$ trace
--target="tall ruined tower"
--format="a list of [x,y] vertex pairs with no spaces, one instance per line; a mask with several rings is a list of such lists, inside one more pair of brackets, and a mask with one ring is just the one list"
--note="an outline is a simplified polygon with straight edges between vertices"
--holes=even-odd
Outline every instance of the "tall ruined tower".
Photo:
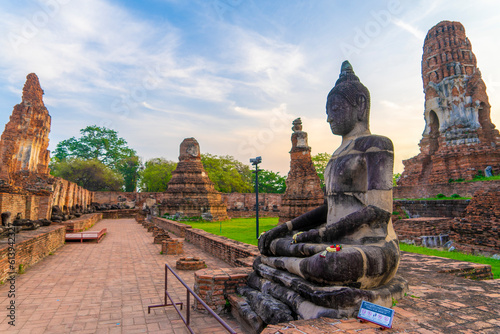
[[422,139],[419,144],[421,153],[416,156],[403,162],[405,168],[397,186],[414,186],[420,184],[445,183],[452,179],[471,179],[488,166],[492,166],[495,174],[500,173],[500,136],[490,118],[490,106],[485,86],[478,68],[476,59],[462,24],[458,22],[442,21],[428,31],[423,47],[422,68],[422,75],[425,98],[425,106],[424,115],[426,123]]
[[49,170],[48,166],[50,157],[47,149],[49,144],[49,135],[51,122],[51,118],[43,102],[43,92],[36,74],[32,73],[27,76],[23,91],[22,102],[15,106],[9,121],[6,125],[0,141],[0,188],[5,189],[23,186],[24,181],[31,178],[44,178],[49,176]]
[[291,141],[292,141],[290,168],[286,182],[286,191],[282,198],[279,217],[279,224],[284,223],[309,211],[316,208],[324,203],[324,195],[320,185],[320,180],[317,174],[311,158],[311,149],[308,145],[306,132],[302,131],[302,123],[300,118],[293,121]]

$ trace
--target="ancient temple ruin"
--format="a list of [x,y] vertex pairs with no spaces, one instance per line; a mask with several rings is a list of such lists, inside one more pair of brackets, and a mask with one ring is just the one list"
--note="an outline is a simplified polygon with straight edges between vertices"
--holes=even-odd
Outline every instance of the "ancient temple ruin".
[[37,220],[51,218],[53,206],[58,206],[63,215],[68,215],[76,210],[82,212],[89,208],[93,198],[93,193],[71,182],[58,178],[52,177],[49,173],[49,167],[50,153],[47,149],[49,144],[49,135],[51,124],[51,118],[48,111],[43,102],[43,92],[36,74],[30,73],[27,77],[23,90],[22,102],[16,105],[1,137],[0,144],[0,212],[10,212],[13,217],[17,216],[23,219]]
[[160,206],[160,215],[167,213],[171,215],[179,213],[181,216],[194,217],[202,217],[208,220],[224,220],[228,219],[226,206],[222,200],[221,193],[215,190],[214,186],[203,167],[201,160],[199,145],[195,138],[185,138],[180,146],[180,151],[179,162],[176,168],[172,173],[172,177],[168,184],[162,204]]
[[458,22],[442,21],[428,31],[423,47],[422,66],[422,75],[425,98],[425,106],[424,115],[426,124],[420,144],[420,154],[403,162],[405,167],[402,175],[398,182],[398,186],[414,186],[420,184],[429,184],[442,183],[459,179],[469,180],[491,166],[495,174],[500,173],[500,136],[490,118],[490,108],[485,84],[477,67],[477,61],[462,24]]
[[[0,146],[0,186],[2,190],[13,190],[24,185],[31,189],[44,190],[49,174],[48,164],[50,159],[48,149],[51,118],[42,100],[43,93],[37,75],[31,72],[27,77],[23,90],[22,102],[16,105],[1,137]],[[30,180],[34,183],[27,185]]]
[[320,180],[311,159],[311,149],[308,145],[307,137],[307,133],[302,130],[302,123],[300,118],[296,118],[293,122],[293,133],[291,137],[292,144],[292,148],[290,152],[291,159],[290,164],[290,170],[286,182],[286,191],[282,198],[282,202],[279,217],[279,224],[284,223],[323,204],[324,198],[323,192],[320,185]]

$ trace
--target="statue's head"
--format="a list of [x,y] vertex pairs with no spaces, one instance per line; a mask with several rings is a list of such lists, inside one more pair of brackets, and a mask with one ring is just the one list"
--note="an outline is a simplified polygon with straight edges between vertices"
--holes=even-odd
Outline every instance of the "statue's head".
[[302,129],[302,125],[301,118],[299,118],[295,119],[292,123],[293,125],[292,129],[294,132],[301,131]]
[[368,89],[363,85],[355,74],[351,65],[348,61],[344,61],[341,68],[341,72],[335,85],[328,95],[327,99],[326,110],[328,117],[328,121],[334,134],[343,135],[348,134],[354,127],[358,123],[363,123],[368,129],[368,124],[370,104],[370,95]]

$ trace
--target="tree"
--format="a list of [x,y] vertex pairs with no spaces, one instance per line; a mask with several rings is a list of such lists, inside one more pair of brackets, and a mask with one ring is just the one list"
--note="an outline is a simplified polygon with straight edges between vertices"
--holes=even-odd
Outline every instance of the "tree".
[[123,177],[118,173],[114,171],[101,162],[96,159],[86,160],[78,158],[67,159],[54,164],[51,170],[51,174],[53,175],[75,183],[84,188],[91,191],[120,191],[123,185]]
[[73,137],[58,143],[53,153],[51,168],[55,168],[58,163],[73,159],[92,160],[96,160],[101,162],[116,172],[120,173],[125,181],[125,191],[134,191],[136,188],[137,181],[141,164],[140,160],[135,151],[127,146],[126,140],[118,136],[117,131],[103,127],[92,125],[80,130],[81,136],[80,138]]
[[214,184],[216,190],[225,193],[238,192],[243,193],[248,192],[252,192],[252,174],[250,168],[237,160],[233,157],[228,155],[226,156],[218,156],[210,154],[201,154],[201,161],[210,179]]
[[325,152],[323,153],[319,153],[313,156],[312,157],[311,159],[314,165],[317,174],[320,179],[321,187],[323,189],[325,188],[324,177],[324,172],[329,161],[331,157],[331,155]]
[[124,180],[124,188],[125,192],[135,192],[137,187],[137,183],[139,176],[139,172],[142,168],[141,162],[139,157],[134,155],[124,158],[118,162],[116,168],[119,173],[123,176]]
[[108,166],[115,169],[118,163],[123,159],[131,156],[135,156],[136,152],[128,147],[126,140],[118,136],[116,131],[103,127],[92,125],[80,130],[81,136],[78,140],[75,137],[59,142],[54,152],[54,157],[61,161],[70,158],[80,158],[85,160],[96,159]]
[[279,175],[279,172],[275,172],[267,170],[263,170],[259,172],[259,192],[268,193],[284,193],[286,189],[286,177]]
[[164,192],[167,188],[168,183],[172,177],[172,173],[175,169],[177,165],[175,162],[167,160],[163,158],[155,158],[147,161],[144,165],[144,169],[140,173],[140,178],[139,183],[141,191],[148,192]]

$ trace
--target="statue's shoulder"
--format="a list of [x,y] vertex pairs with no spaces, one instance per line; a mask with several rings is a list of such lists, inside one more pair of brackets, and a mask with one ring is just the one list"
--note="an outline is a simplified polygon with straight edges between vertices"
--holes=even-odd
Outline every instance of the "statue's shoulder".
[[392,141],[388,138],[384,136],[376,135],[370,135],[368,136],[360,137],[355,140],[355,144],[354,149],[361,152],[364,152],[376,150],[389,151],[393,152],[394,149]]

